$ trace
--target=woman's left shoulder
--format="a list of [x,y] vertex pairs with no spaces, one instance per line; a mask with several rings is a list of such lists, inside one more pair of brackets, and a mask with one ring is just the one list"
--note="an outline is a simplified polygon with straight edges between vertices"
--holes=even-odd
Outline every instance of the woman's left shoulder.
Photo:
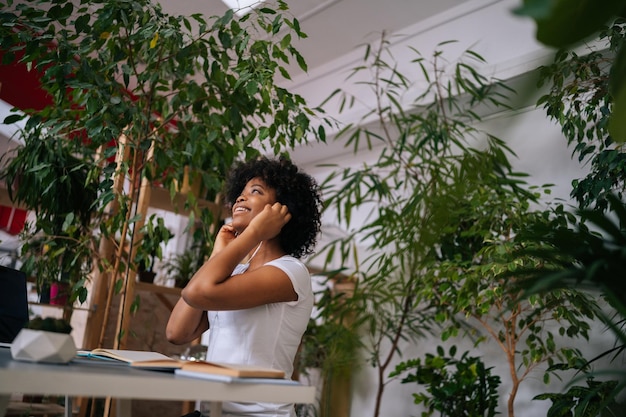
[[[312,299],[313,295],[312,290],[311,275],[306,265],[300,260],[292,256],[285,255],[266,264],[282,270],[290,279],[294,289],[298,295],[298,301],[287,303],[290,305],[296,305],[296,304],[305,306],[312,303]],[[308,300],[304,304],[302,300]]]
[[304,263],[300,260],[292,256],[288,255],[285,255],[281,257],[271,261],[265,265],[271,265],[277,267],[281,269],[290,271],[291,273],[298,274],[304,274],[309,275],[308,269]]
[[267,263],[268,264],[278,264],[296,266],[306,269],[306,265],[300,260],[290,255],[284,255]]

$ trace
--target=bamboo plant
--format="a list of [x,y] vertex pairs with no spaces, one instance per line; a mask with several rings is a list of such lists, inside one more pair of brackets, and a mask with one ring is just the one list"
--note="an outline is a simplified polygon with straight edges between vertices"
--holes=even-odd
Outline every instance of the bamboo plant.
[[[581,356],[576,349],[558,345],[545,327],[534,321],[534,317],[556,317],[564,328],[572,327],[571,337],[586,337],[596,308],[593,300],[572,290],[514,303],[522,291],[514,279],[507,279],[511,269],[537,260],[515,254],[514,246],[526,244],[513,239],[528,219],[543,216],[528,209],[540,196],[523,182],[525,174],[514,171],[508,159],[513,154],[502,139],[476,128],[483,114],[508,109],[507,98],[511,91],[503,82],[483,76],[477,68],[485,63],[482,57],[470,49],[453,61],[445,54],[447,42],[439,45],[431,56],[424,56],[415,50],[414,71],[409,75],[398,70],[401,66],[387,51],[384,37],[380,48],[367,48],[364,62],[356,68],[353,74],[358,83],[371,89],[371,110],[360,125],[346,127],[340,135],[358,156],[360,149],[377,150],[374,160],[346,167],[336,167],[325,184],[327,203],[341,225],[348,230],[347,236],[332,243],[326,253],[329,262],[338,258],[347,275],[354,276],[358,283],[354,294],[343,307],[354,316],[355,331],[366,333],[365,349],[367,360],[375,370],[377,381],[373,417],[379,416],[386,387],[393,383],[391,363],[402,356],[404,346],[419,344],[424,335],[436,334],[446,341],[461,334],[482,342],[489,340],[503,346],[503,359],[509,365],[512,388],[506,406],[509,416],[514,417],[517,388],[539,362],[575,362]],[[347,110],[356,100],[347,93],[339,89],[328,103]],[[366,219],[363,223],[351,222],[358,215]]]

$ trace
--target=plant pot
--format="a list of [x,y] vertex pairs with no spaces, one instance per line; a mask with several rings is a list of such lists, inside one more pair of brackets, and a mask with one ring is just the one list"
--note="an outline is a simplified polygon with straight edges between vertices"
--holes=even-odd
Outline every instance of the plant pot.
[[23,328],[18,334],[11,345],[11,352],[13,359],[22,361],[35,362],[60,363],[67,363],[75,357],[77,350],[73,339],[70,334],[59,333]]
[[67,304],[70,293],[70,284],[66,282],[53,282],[50,286],[50,304],[53,305],[63,305],[63,306]]
[[139,272],[138,273],[139,281],[142,282],[149,283],[153,283],[156,276],[156,273],[151,271],[141,271]]
[[50,302],[50,298],[51,292],[50,285],[47,283],[43,283],[41,286],[39,294],[39,302],[42,304],[49,304]]

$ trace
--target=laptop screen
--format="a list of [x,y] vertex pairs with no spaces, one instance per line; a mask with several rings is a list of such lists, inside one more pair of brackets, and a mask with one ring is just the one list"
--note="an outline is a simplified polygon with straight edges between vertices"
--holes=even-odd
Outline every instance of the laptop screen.
[[27,323],[29,318],[28,313],[26,274],[18,270],[0,265],[0,342],[7,343],[11,343],[20,331]]

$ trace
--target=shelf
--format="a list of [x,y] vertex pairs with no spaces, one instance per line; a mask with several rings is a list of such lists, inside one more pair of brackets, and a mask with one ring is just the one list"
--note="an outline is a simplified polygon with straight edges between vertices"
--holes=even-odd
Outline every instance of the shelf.
[[168,287],[139,281],[135,283],[135,291],[147,291],[159,294],[169,294],[180,295],[181,291],[181,288],[173,287]]
[[89,311],[92,309],[84,307],[68,306],[52,304],[36,302],[33,302],[29,301],[28,303],[29,305],[47,307],[62,309],[78,311]]

